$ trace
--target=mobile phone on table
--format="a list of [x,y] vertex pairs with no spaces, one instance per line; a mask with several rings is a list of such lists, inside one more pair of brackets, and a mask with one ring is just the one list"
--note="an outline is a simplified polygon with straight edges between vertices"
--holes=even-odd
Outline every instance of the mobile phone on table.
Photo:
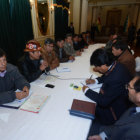
[[45,87],[52,88],[56,87],[55,86],[51,84],[46,84]]

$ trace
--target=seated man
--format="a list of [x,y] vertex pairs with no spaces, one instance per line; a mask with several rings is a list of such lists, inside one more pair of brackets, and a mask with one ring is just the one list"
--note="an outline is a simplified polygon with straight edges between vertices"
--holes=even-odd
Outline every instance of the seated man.
[[132,107],[126,111],[123,115],[114,125],[106,127],[101,128],[100,131],[99,135],[91,136],[90,135],[89,140],[139,140],[140,138],[140,104],[140,77],[138,76],[137,76],[127,85],[126,89],[127,88],[129,92],[128,94],[129,96],[129,100],[133,102],[135,105],[135,107]]
[[[102,125],[109,125],[115,123],[120,117],[128,107],[128,102],[127,91],[125,88],[125,84],[129,82],[131,79],[131,77],[129,73],[125,67],[121,64],[113,61],[109,54],[103,49],[97,49],[92,55],[90,59],[90,64],[95,66],[99,72],[103,74],[102,76],[94,80],[95,79],[90,79],[86,80],[86,83],[89,84],[94,84],[95,82],[102,83],[102,86],[100,90],[99,94],[96,92],[88,88],[88,86],[83,86],[83,92],[84,90],[86,96],[97,103],[95,114],[96,119],[93,122],[90,133],[91,132],[94,132],[94,134],[98,132],[99,129],[98,128]],[[96,129],[97,130],[92,130],[92,129]],[[96,123],[97,125],[97,126],[95,125]]]
[[[0,104],[8,103],[14,101],[16,99],[22,99],[28,96],[29,94],[29,90],[30,86],[29,84],[19,72],[17,68],[16,67],[12,65],[7,63],[6,56],[5,52],[1,49],[0,50]],[[21,90],[20,92],[16,92],[17,89]]]
[[68,62],[70,60],[74,61],[75,60],[74,56],[67,55],[64,49],[64,40],[62,39],[58,39],[56,42],[55,51],[58,57],[60,62],[63,63],[64,62]]
[[79,50],[80,51],[81,50],[78,40],[78,35],[76,33],[73,37],[73,44],[74,50],[78,51]]
[[59,66],[59,59],[58,59],[54,50],[54,41],[52,39],[48,38],[47,38],[44,43],[44,45],[41,51],[42,52],[42,56],[44,60],[48,63],[48,65],[50,68],[50,70],[54,69]]
[[24,56],[19,60],[19,67],[21,72],[29,82],[31,82],[35,80],[41,75],[44,70],[49,70],[48,65],[49,64],[40,58],[41,54],[40,52],[41,48],[40,44],[36,41],[35,40],[31,40],[27,42],[26,47],[24,50],[24,52],[26,52]]
[[112,32],[110,35],[109,41],[107,42],[104,48],[106,50],[110,52],[112,51],[112,44],[116,42],[116,41],[122,39],[119,37],[118,36],[115,32]]
[[81,34],[78,36],[78,42],[81,50],[83,51],[83,49],[87,49],[88,47],[88,45],[84,40]]
[[81,55],[80,51],[75,51],[73,47],[72,36],[71,34],[67,34],[65,39],[64,48],[65,52],[69,55],[74,56],[80,56]]
[[133,77],[135,73],[135,66],[136,68],[135,64],[135,60],[133,56],[129,50],[128,51],[128,46],[122,41],[118,41],[112,45],[112,52],[114,56],[116,56],[118,61],[126,67],[131,74]]

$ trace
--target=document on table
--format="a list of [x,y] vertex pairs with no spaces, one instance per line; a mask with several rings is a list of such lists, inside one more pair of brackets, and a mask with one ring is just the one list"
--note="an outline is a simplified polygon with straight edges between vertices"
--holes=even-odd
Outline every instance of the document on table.
[[32,94],[28,100],[20,107],[21,110],[35,113],[39,113],[39,112],[46,102],[46,100],[47,100],[49,96],[45,94],[41,94],[36,93]]
[[71,72],[71,70],[69,68],[65,67],[59,67],[57,69],[56,67],[56,71],[59,73],[66,72]]
[[[0,105],[2,107],[12,108],[17,109],[31,96],[32,92],[33,91],[29,91],[29,96],[20,100],[16,99],[12,102],[8,103],[7,103]],[[20,92],[20,90],[16,90],[16,92]]]
[[94,91],[99,92],[99,91],[102,86],[102,84],[98,84],[96,83],[92,84],[88,84],[86,85],[85,81],[80,83],[84,83],[82,84],[89,87],[89,89],[90,89]]

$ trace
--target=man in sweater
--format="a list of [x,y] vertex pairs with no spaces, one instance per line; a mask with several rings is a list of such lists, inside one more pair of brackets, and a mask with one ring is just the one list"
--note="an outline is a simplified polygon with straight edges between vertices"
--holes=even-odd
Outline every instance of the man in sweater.
[[75,51],[73,45],[72,39],[72,35],[71,34],[67,34],[65,39],[64,48],[65,52],[69,55],[74,56],[81,56],[81,55],[80,51]]
[[[0,104],[8,103],[14,101],[16,99],[22,99],[28,96],[29,94],[29,90],[30,86],[29,84],[19,72],[17,68],[18,67],[16,67],[11,64],[7,63],[6,56],[5,52],[1,49],[0,50]],[[16,91],[17,89],[21,90],[17,92]]]

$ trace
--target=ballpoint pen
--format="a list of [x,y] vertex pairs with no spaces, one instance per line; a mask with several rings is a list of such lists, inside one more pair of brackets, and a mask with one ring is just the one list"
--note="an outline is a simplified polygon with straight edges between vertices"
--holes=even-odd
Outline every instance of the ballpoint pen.
[[85,86],[89,88],[89,87],[81,82],[80,83],[84,86]]
[[91,80],[92,78],[92,74],[89,79]]

